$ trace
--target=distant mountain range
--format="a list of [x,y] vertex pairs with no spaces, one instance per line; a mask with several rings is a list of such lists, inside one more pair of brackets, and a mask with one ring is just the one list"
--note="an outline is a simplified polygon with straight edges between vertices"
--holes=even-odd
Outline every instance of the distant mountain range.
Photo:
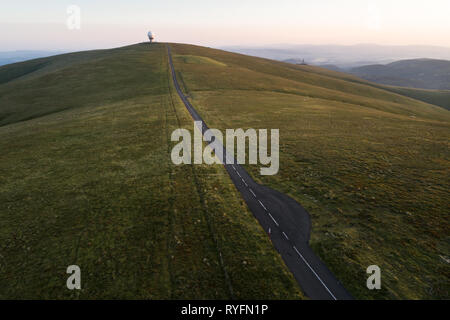
[[[318,65],[321,67],[330,70],[350,74],[362,79],[372,82],[373,84],[378,83],[380,88],[397,93],[432,104],[440,106],[450,111],[450,60],[424,59],[412,59],[410,60],[402,60],[384,65],[378,64],[345,69],[334,65]],[[285,62],[293,63],[298,65],[302,64],[302,61],[292,60],[286,60]],[[354,81],[358,81],[356,77]]]
[[26,50],[22,50],[20,51],[16,51],[0,52],[0,66],[3,65],[24,61],[37,58],[46,57],[62,53],[64,52],[50,51],[40,51]]
[[388,46],[368,44],[364,44],[348,46],[336,45],[281,45],[276,45],[261,47],[253,47],[235,46],[223,47],[222,49],[234,52],[276,60],[286,61],[294,63],[300,63],[304,59],[306,63],[314,65],[334,65],[340,68],[346,69],[375,64],[386,64],[400,60],[424,58],[450,60],[450,48],[433,46]]
[[[366,80],[380,84],[410,88],[437,90],[450,90],[450,60],[424,59],[412,59],[410,60],[402,60],[383,65],[384,64],[378,64],[363,66],[352,68],[341,68],[335,65],[321,65],[319,66],[330,70],[349,73]],[[299,61],[286,60],[286,62],[301,64]]]

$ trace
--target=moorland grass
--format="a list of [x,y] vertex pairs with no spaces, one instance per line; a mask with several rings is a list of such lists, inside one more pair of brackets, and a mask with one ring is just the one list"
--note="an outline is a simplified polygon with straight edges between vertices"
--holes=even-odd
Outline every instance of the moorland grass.
[[209,64],[217,66],[222,66],[222,67],[226,66],[225,64],[210,58],[206,57],[197,56],[191,55],[176,55],[172,58],[175,60],[180,60],[184,62],[182,63],[197,64]]
[[[177,96],[170,80],[165,46],[141,44],[112,50],[65,55],[47,59],[46,65],[34,71],[20,64],[16,76],[0,85],[0,112],[3,116],[0,131],[0,299],[240,299],[299,299],[303,297],[296,282],[235,189],[223,167],[189,166],[174,166],[170,160],[172,130],[182,127],[192,131],[192,120]],[[70,291],[66,287],[66,268],[73,263],[81,267],[81,290]],[[0,78],[6,79],[0,68]]]
[[[192,103],[210,127],[223,130],[227,128],[280,128],[280,171],[278,175],[265,177],[259,176],[259,166],[246,166],[253,177],[259,181],[292,196],[306,207],[313,219],[311,245],[316,252],[356,298],[365,299],[449,299],[450,277],[448,259],[450,255],[449,221],[450,153],[450,113],[443,109],[363,83],[356,83],[353,77],[308,66],[297,66],[195,46],[172,44],[173,52],[178,55],[192,55],[208,57],[224,63],[226,67],[175,61],[175,67],[181,76]],[[382,290],[371,291],[366,288],[366,268],[373,264],[380,266],[382,271]]]

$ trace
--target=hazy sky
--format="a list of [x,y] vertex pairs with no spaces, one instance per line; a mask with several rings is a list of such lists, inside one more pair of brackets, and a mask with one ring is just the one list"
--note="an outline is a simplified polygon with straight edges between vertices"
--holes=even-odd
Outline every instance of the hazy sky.
[[[212,46],[235,45],[258,45],[282,43],[299,44],[346,44],[369,43],[402,45],[409,44],[437,45],[450,47],[450,0],[263,0],[130,0],[126,1],[102,0],[27,0],[1,0],[0,23],[0,51],[27,49],[73,50],[119,46],[146,40],[146,31],[151,30],[157,34],[157,40],[167,42],[181,42]],[[71,27],[76,26],[76,15],[68,15],[68,5],[77,5],[80,9],[80,29],[69,29],[67,22],[70,16]]]

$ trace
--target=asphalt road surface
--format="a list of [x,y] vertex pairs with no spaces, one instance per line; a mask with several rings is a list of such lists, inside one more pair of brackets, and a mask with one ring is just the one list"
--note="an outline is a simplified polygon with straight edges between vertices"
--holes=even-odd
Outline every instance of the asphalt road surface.
[[[256,183],[240,164],[227,164],[231,161],[225,161],[224,166],[236,187],[242,196],[252,213],[269,235],[275,248],[280,254],[305,294],[311,299],[326,300],[345,300],[352,299],[352,297],[326,266],[313,252],[309,246],[311,223],[309,214],[300,204],[293,199],[277,191]],[[208,127],[180,89],[173,64],[170,47],[168,45],[168,53],[171,72],[176,91],[194,120],[203,122],[200,129],[204,136]],[[221,151],[226,160],[231,156],[222,145],[223,150],[214,150],[221,159]]]

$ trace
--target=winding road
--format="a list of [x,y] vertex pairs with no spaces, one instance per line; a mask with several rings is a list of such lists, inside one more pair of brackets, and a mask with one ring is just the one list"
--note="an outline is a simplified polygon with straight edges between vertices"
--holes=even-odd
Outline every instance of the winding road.
[[[241,194],[247,205],[255,217],[266,232],[270,232],[270,238],[275,248],[280,254],[307,297],[317,300],[348,300],[353,298],[326,266],[313,252],[309,245],[311,223],[309,214],[298,202],[284,194],[255,182],[242,166],[233,161],[236,164],[227,164],[232,161],[225,161],[224,166],[237,189]],[[199,128],[205,137],[215,139],[207,133],[208,127],[180,89],[173,64],[170,46],[167,46],[170,67],[174,85],[179,96],[194,120],[202,123]],[[227,159],[231,156],[222,145],[223,150],[214,150],[221,159],[221,152]]]

